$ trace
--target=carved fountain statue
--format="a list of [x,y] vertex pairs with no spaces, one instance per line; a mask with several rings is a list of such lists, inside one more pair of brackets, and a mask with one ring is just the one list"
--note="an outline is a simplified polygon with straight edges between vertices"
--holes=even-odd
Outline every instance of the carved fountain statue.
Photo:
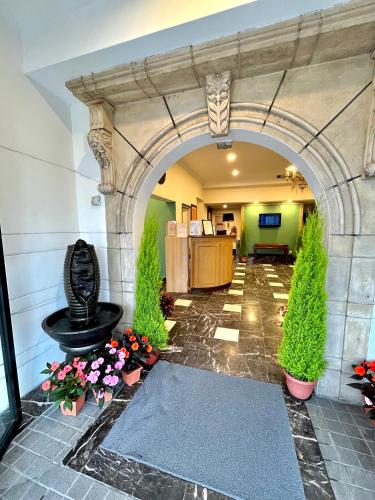
[[57,311],[46,317],[42,323],[42,327],[49,336],[59,343],[60,349],[70,355],[82,355],[103,347],[111,336],[113,328],[119,323],[123,311],[122,307],[113,303],[103,302],[98,302],[100,283],[100,274],[98,261],[94,247],[79,238],[75,244],[68,246],[64,264],[64,286],[68,307]]

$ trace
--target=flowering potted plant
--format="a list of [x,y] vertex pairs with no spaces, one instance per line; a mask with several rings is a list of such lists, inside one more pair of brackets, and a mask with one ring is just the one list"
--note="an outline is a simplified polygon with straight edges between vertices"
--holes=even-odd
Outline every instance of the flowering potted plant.
[[365,412],[370,419],[373,426],[375,427],[375,361],[364,361],[357,365],[352,365],[355,374],[350,377],[358,382],[350,383],[348,385],[359,390],[362,395],[362,403]]
[[[150,364],[146,362],[153,353],[153,348],[148,342],[148,338],[135,332],[130,328],[124,330],[122,341],[122,348],[130,354],[126,359],[126,363],[122,373],[123,379],[126,384],[130,386],[139,381],[142,369],[142,364]],[[155,359],[151,358],[151,363],[155,363],[158,355],[155,351]]]
[[75,357],[72,363],[65,362],[59,363],[55,361],[51,363],[47,363],[47,368],[40,373],[49,374],[49,378],[41,386],[43,391],[48,392],[51,399],[55,401],[55,404],[60,406],[61,411],[63,415],[76,416],[85,404],[86,384],[86,376],[84,372],[87,363],[83,358]]
[[111,343],[106,344],[104,350],[90,354],[88,360],[88,371],[86,376],[89,386],[92,390],[97,403],[98,403],[101,408],[104,404],[112,399],[113,390],[119,382],[119,376],[125,364],[126,353],[117,348],[118,346],[118,342],[112,339]]
[[175,306],[175,301],[174,297],[173,297],[166,292],[162,292],[160,296],[160,305],[161,309],[164,319],[166,319],[171,316]]

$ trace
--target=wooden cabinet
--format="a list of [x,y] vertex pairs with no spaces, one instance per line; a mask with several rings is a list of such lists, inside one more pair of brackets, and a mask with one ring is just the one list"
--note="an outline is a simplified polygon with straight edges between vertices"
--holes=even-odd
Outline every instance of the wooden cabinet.
[[189,272],[188,238],[184,237],[167,236],[165,240],[166,256],[166,288],[167,292],[186,293],[188,292]]
[[190,289],[201,288],[206,289],[220,287],[231,283],[232,277],[232,260],[233,262],[232,250],[233,236],[201,236],[199,237],[189,237],[190,259]]

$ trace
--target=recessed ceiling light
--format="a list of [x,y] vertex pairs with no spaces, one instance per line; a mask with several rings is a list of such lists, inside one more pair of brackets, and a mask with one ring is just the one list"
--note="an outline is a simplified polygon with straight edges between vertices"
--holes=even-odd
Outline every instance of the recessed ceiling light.
[[233,170],[232,171],[232,175],[234,176],[238,176],[240,172],[239,170],[235,169]]
[[259,203],[258,200],[256,200],[252,203],[256,204]]
[[287,200],[288,203],[292,203],[294,201],[290,199]]
[[223,208],[227,208],[227,204],[225,204],[224,203]]
[[236,160],[237,156],[235,153],[231,152],[227,154],[227,158],[228,162],[232,162]]

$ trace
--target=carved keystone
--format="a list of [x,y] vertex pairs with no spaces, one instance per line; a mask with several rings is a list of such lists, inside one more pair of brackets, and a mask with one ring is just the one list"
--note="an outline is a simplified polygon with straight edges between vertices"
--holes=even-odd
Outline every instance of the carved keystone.
[[112,143],[113,121],[113,108],[104,100],[92,101],[89,106],[90,130],[87,137],[89,145],[93,152],[95,157],[101,168],[101,182],[98,186],[98,191],[104,194],[114,194],[116,190],[115,187],[115,173],[113,161],[113,147]]
[[208,112],[210,133],[212,137],[223,136],[228,135],[229,128],[230,108],[230,88],[231,80],[229,71],[218,74],[206,75],[206,89]]

